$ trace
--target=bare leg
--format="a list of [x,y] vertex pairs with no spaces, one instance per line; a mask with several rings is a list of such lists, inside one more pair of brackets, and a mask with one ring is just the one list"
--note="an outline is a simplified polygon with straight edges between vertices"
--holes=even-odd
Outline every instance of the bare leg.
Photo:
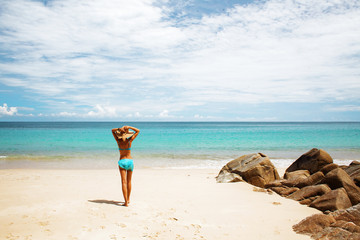
[[127,195],[128,203],[130,203],[131,185],[132,173],[134,172],[130,171],[127,171]]
[[124,206],[128,206],[128,198],[127,183],[127,179],[126,174],[127,176],[126,172],[128,172],[124,169],[119,167],[120,175],[121,175],[122,189],[123,194],[124,198],[125,201]]

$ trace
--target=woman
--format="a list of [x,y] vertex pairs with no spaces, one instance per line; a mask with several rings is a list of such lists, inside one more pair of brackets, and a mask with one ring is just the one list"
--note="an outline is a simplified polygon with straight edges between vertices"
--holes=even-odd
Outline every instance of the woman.
[[[120,154],[120,159],[118,162],[119,169],[121,177],[122,185],[122,190],[125,201],[124,206],[128,206],[130,200],[131,186],[131,182],[132,174],[134,166],[133,161],[131,155],[131,149],[132,141],[136,138],[140,131],[139,129],[132,127],[128,126],[124,126],[121,128],[116,128],[112,129],[112,133],[118,145]],[[135,132],[130,132],[129,129],[133,130]]]

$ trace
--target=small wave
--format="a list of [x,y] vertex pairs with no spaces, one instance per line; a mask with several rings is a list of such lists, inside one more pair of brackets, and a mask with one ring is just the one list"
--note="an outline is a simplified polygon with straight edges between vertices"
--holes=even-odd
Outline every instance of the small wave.
[[353,160],[349,159],[334,159],[333,162],[339,165],[344,165],[348,166],[349,165],[354,161],[356,160],[359,161],[358,159],[351,159]]
[[174,166],[168,167],[171,169],[219,169],[219,170],[230,161],[226,160],[219,161],[213,160],[203,160],[203,161],[188,165],[184,166],[178,165],[179,166]]
[[278,168],[286,168],[290,166],[295,160],[293,159],[271,159],[271,161],[277,169]]
[[7,156],[0,156],[0,160],[1,159],[7,158]]

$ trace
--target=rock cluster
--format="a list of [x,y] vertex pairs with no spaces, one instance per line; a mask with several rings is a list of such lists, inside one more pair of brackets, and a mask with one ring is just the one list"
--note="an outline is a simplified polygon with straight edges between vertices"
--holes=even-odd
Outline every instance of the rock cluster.
[[360,162],[354,161],[348,166],[340,166],[334,163],[330,155],[324,150],[314,148],[304,154],[286,169],[284,176],[281,180],[276,169],[267,156],[261,153],[245,155],[233,160],[223,167],[216,178],[218,182],[228,182],[245,181],[258,187],[269,189],[284,197],[298,201],[302,204],[318,209],[324,213],[318,214],[306,219],[294,226],[294,230],[299,233],[305,233],[310,235],[316,239],[360,239]]
[[360,204],[358,204],[349,208],[335,211],[328,214],[316,214],[309,217],[303,220],[299,223],[293,226],[294,231],[298,233],[309,235],[314,239],[360,239]]
[[355,161],[348,166],[339,166],[333,163],[331,156],[323,150],[314,148],[300,157],[289,167],[285,170],[284,178],[267,183],[264,187],[270,189],[282,196],[298,201],[302,204],[324,211],[335,211],[341,209],[345,209],[360,203],[360,187],[355,184],[360,182],[360,163]]

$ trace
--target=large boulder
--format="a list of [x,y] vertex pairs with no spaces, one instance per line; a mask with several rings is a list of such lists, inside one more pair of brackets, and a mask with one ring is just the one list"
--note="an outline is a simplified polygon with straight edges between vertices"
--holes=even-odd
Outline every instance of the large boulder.
[[289,172],[285,172],[284,177],[284,179],[291,180],[302,178],[306,179],[306,178],[310,176],[310,172],[307,170],[296,170],[298,171]]
[[332,213],[331,214],[337,221],[340,220],[346,221],[348,222],[352,222],[358,226],[360,226],[360,204],[358,204],[344,210],[339,210]]
[[251,184],[263,188],[267,184],[275,180],[280,179],[279,175],[276,169],[267,156],[261,153],[244,155],[236,159],[231,161],[224,166],[220,171],[216,178],[217,182],[233,182],[234,176],[239,176],[238,179],[242,179],[247,182]]
[[280,187],[284,187],[283,182],[288,181],[285,179],[281,179],[279,180],[275,180],[269,183],[265,184],[265,188]]
[[329,172],[333,170],[334,169],[339,168],[339,165],[338,165],[334,163],[326,165],[320,170],[325,176],[328,172]]
[[360,234],[355,232],[356,233],[352,233],[344,229],[337,227],[333,227],[331,226],[326,228],[321,232],[317,234],[313,235],[312,234],[312,238],[318,240],[359,240],[360,238]]
[[299,188],[293,187],[290,188],[286,187],[271,187],[270,189],[278,194],[283,197],[285,197],[299,190]]
[[305,187],[291,194],[288,198],[298,201],[300,201],[304,199],[317,196],[321,196],[328,192],[332,191],[331,190],[327,185],[323,184],[322,185],[318,185],[310,186]]
[[315,214],[309,217],[308,217],[297,224],[293,226],[293,230],[297,233],[304,234],[309,234],[311,235],[316,234],[323,231],[324,229],[325,228],[336,222],[336,221],[333,216],[329,215],[321,214]]
[[302,188],[306,186],[314,185],[318,183],[323,180],[325,176],[324,175],[321,171],[319,171],[306,178],[302,177],[304,176],[294,179],[296,178],[294,178],[290,180],[283,181],[282,184],[289,187],[295,187]]
[[352,205],[356,205],[356,204],[360,203],[360,188],[356,186],[354,182],[350,177],[344,170],[340,168],[336,168],[325,175],[325,178],[320,182],[323,184],[327,184],[331,189],[344,188],[346,191],[351,201]]
[[336,228],[341,228],[347,231],[351,232],[360,233],[360,227],[355,224],[352,222],[342,220],[338,220],[340,221],[337,221],[330,226]]
[[341,209],[345,209],[351,207],[351,202],[344,188],[340,188],[326,193],[312,202],[309,206],[317,209],[323,211],[333,211]]
[[355,176],[353,180],[355,184],[359,187],[360,187],[360,176],[356,176],[356,178]]
[[299,158],[291,165],[286,169],[286,172],[291,172],[299,170],[307,170],[312,174],[318,171],[324,167],[325,165],[333,163],[333,160],[331,156],[325,151],[321,149],[318,149],[314,148],[304,154]]
[[325,214],[316,214],[309,217],[303,220],[299,223],[293,226],[294,231],[298,233],[310,235],[314,239],[320,240],[331,239],[355,239],[360,239],[360,204],[359,204],[352,207],[345,209],[334,211],[327,215]]
[[239,182],[244,181],[242,177],[239,175],[235,173],[233,173],[229,171],[224,171],[216,177],[217,182],[220,183],[226,183]]
[[344,169],[355,183],[358,186],[360,186],[360,162],[358,161],[353,161],[349,166]]

